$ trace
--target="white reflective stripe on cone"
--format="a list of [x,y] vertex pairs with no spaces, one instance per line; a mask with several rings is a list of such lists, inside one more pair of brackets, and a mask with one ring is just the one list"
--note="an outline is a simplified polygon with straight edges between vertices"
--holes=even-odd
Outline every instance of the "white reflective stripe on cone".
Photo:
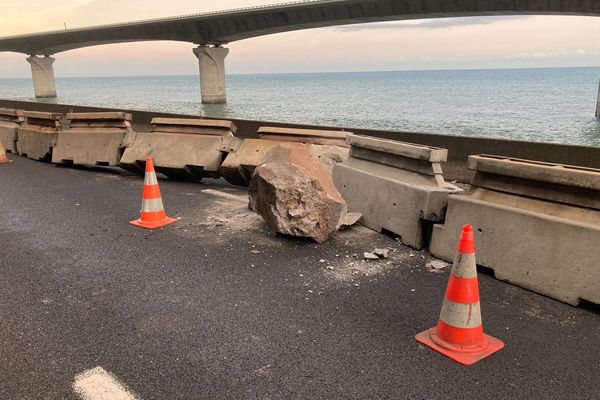
[[451,272],[455,277],[464,278],[473,278],[477,277],[475,254],[464,254],[457,252],[456,254]]
[[157,177],[155,172],[147,172],[145,173],[145,177],[144,184],[147,185],[158,185]]
[[479,302],[472,304],[462,304],[453,302],[447,299],[445,299],[443,303],[439,318],[441,320],[448,325],[458,328],[474,328],[481,325],[481,317],[480,304]]
[[142,202],[142,206],[141,211],[144,212],[154,212],[163,211],[164,209],[163,203],[161,198],[157,198],[159,199],[143,199]]

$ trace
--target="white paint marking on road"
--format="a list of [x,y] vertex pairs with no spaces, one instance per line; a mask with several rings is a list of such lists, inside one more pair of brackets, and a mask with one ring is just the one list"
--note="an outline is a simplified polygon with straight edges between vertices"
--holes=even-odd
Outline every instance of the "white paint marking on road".
[[73,384],[73,389],[78,396],[83,400],[140,400],[140,398],[136,395],[109,372],[100,367],[96,367],[85,371],[75,377]]
[[238,201],[245,203],[248,201],[247,197],[245,196],[240,196],[231,194],[216,190],[210,189],[205,189],[201,192],[221,197]]

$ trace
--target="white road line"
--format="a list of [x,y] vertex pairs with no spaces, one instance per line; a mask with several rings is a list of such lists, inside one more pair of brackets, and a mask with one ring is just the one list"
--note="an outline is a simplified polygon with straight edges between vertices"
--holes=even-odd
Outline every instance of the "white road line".
[[114,375],[100,367],[96,367],[85,371],[75,377],[73,384],[73,389],[78,396],[83,400],[140,400],[140,398],[119,381]]
[[238,201],[246,203],[248,201],[247,196],[240,196],[231,194],[216,190],[210,189],[205,189],[201,192],[221,197]]

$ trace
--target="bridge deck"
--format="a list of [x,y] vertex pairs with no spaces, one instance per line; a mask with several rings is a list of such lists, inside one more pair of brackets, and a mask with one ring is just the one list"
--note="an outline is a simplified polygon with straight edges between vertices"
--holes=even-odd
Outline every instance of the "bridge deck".
[[[167,213],[183,219],[166,229],[150,232],[128,225],[139,210],[142,178],[103,171],[64,168],[11,156],[16,162],[0,167],[1,200],[0,205],[0,283],[2,324],[0,330],[0,399],[75,398],[69,385],[80,372],[100,365],[145,399],[382,398],[424,399],[471,398],[598,398],[600,366],[595,356],[600,345],[600,318],[591,311],[574,308],[480,274],[484,328],[507,343],[507,347],[475,367],[464,368],[414,342],[414,334],[436,323],[449,271],[434,274],[423,267],[430,257],[427,253],[413,252],[387,237],[362,228],[352,228],[322,246],[268,235],[257,217],[247,211],[244,192],[218,183],[201,185],[160,180]],[[367,264],[352,255],[386,246],[395,250],[389,260]]]
[[593,0],[569,0],[555,1],[551,0],[529,1],[482,0],[459,1],[437,0],[420,1],[413,0],[311,0],[215,12],[106,25],[0,38],[0,51],[10,51],[36,55],[49,55],[68,50],[95,45],[141,41],[162,40],[181,41],[209,45],[218,45],[264,35],[303,29],[372,22],[412,19],[467,16],[548,14],[600,16],[600,2]]

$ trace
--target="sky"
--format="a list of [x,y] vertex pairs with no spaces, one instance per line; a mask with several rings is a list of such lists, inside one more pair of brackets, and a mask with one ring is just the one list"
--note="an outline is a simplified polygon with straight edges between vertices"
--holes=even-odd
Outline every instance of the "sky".
[[[434,19],[365,24],[305,30],[265,36],[231,43],[226,65],[227,74],[241,74],[289,72],[384,71],[396,70],[600,66],[600,18],[564,16],[513,16],[509,17],[477,17]],[[164,0],[3,0],[0,16],[0,36],[5,36],[60,29],[101,24],[276,3],[276,0],[169,0],[167,8]],[[56,76],[192,75],[198,73],[198,63],[192,52],[193,44],[161,41],[88,47],[57,54],[54,66]],[[30,70],[23,54],[0,53],[0,78],[30,77]]]

